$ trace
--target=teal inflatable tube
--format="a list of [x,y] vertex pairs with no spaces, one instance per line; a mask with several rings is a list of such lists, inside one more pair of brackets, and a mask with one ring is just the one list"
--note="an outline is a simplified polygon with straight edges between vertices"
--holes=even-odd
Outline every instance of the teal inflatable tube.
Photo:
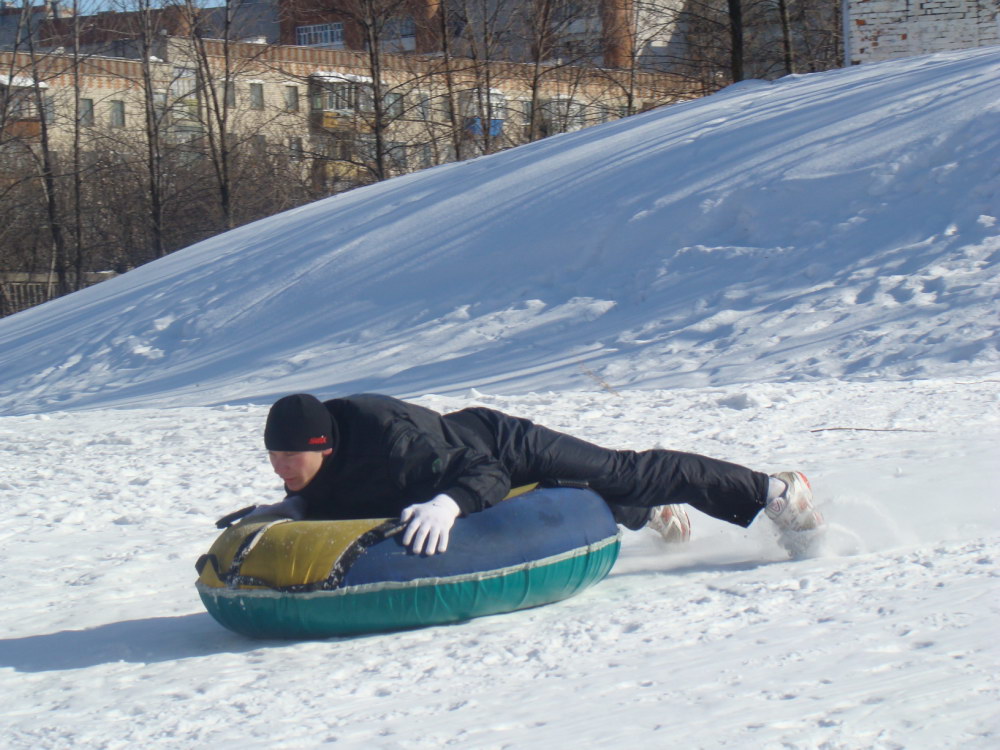
[[198,591],[208,611],[225,627],[250,637],[312,639],[405,629],[448,623],[542,605],[570,597],[606,577],[620,550],[620,532],[604,501],[590,490],[546,487],[506,500],[488,510],[457,519],[446,553],[432,556],[411,555],[401,544],[398,522],[376,519],[369,521],[279,521],[242,523],[226,531],[199,563]]

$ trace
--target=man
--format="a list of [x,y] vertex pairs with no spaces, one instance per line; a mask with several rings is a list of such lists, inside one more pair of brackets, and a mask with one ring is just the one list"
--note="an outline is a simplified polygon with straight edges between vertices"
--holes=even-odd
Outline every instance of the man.
[[686,512],[677,504],[686,503],[712,516],[746,528],[761,510],[789,535],[821,528],[824,519],[812,504],[812,494],[804,474],[789,471],[771,476],[731,463],[693,454],[659,449],[643,451],[610,450],[489,408],[473,407],[445,415],[383,395],[363,394],[321,402],[307,393],[280,398],[270,409],[265,428],[265,442],[274,471],[283,479],[288,495],[281,503],[256,509],[253,514],[271,513],[296,518],[337,519],[399,517],[406,525],[402,542],[418,555],[445,552],[453,523],[458,516],[480,511],[503,500],[510,488],[539,481],[586,485],[603,497],[619,523],[635,530],[648,523],[668,539],[686,539],[690,529]]

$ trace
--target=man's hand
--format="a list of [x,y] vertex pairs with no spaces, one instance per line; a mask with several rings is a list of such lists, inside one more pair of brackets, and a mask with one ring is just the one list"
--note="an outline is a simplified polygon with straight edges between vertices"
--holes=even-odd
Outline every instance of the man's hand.
[[297,495],[292,495],[287,497],[283,501],[274,504],[257,506],[253,511],[248,514],[245,518],[250,518],[258,516],[278,516],[288,518],[294,520],[301,520],[305,517],[306,503],[305,499]]
[[447,494],[440,494],[428,502],[412,505],[403,510],[400,517],[401,521],[407,524],[402,541],[404,545],[409,546],[413,553],[433,555],[437,552],[446,552],[451,529],[455,520],[461,513],[459,506]]

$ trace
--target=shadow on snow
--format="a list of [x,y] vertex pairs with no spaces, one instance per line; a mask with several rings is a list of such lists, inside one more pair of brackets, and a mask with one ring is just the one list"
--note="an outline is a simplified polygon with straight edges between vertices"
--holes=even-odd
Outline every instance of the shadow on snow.
[[242,653],[285,643],[277,641],[252,641],[223,629],[205,612],[187,615],[150,618],[111,623],[84,630],[69,630],[48,634],[0,639],[0,668],[9,667],[22,672],[41,672],[79,669],[117,662],[154,663],[207,656],[219,653]]

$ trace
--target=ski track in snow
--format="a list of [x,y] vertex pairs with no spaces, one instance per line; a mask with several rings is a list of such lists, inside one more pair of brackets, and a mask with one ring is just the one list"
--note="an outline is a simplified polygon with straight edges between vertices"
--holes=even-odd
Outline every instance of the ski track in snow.
[[608,445],[637,448],[666,445],[738,460],[770,470],[798,465],[809,472],[831,527],[829,544],[805,560],[787,560],[766,523],[741,530],[694,513],[694,539],[685,549],[669,548],[648,532],[627,533],[622,557],[608,579],[573,599],[538,609],[418,631],[304,643],[249,640],[223,630],[203,611],[193,586],[193,562],[217,534],[211,521],[230,510],[279,496],[259,442],[265,406],[78,412],[0,418],[0,489],[5,519],[0,556],[5,595],[0,660],[5,746],[13,748],[114,747],[220,747],[539,748],[575,743],[615,747],[668,745],[680,738],[693,747],[896,748],[991,748],[1000,740],[997,623],[1000,528],[993,450],[1000,438],[1000,383],[947,380],[906,383],[769,384],[743,388],[498,395],[426,396],[419,402],[444,411],[479,404],[507,410]]

